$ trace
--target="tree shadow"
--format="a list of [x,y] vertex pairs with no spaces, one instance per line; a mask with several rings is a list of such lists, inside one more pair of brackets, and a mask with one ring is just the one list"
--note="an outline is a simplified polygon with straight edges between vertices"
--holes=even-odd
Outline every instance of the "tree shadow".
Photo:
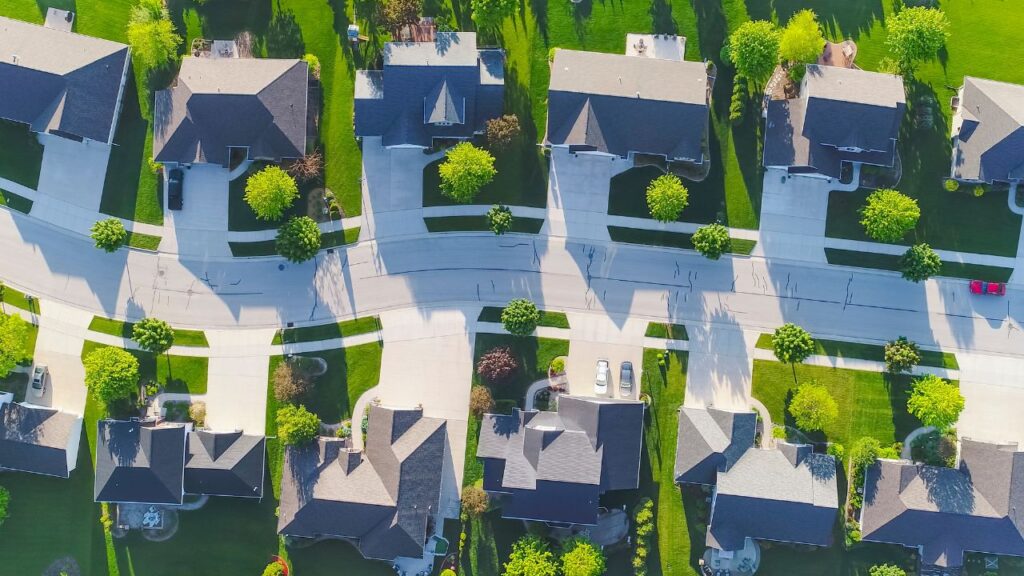
[[653,0],[649,11],[652,18],[653,30],[654,34],[678,34],[678,26],[673,16],[671,3],[664,0]]
[[566,9],[570,10],[572,13],[575,33],[581,44],[585,46],[586,30],[588,22],[591,16],[593,8],[593,0],[582,0],[577,3],[569,3]]
[[[860,0],[853,2],[846,0],[819,0],[812,6],[827,37],[838,39],[848,37],[855,40],[863,33],[869,33],[876,20],[884,23],[884,11],[882,0]],[[784,24],[798,11],[808,7],[807,3],[801,0],[772,0],[771,5],[779,23]],[[747,0],[748,10],[752,4],[761,6],[755,6],[754,12],[763,17],[765,0]],[[755,17],[752,12],[751,17]]]
[[270,0],[242,0],[228,2],[220,1],[206,2],[193,8],[199,13],[204,38],[211,40],[227,40],[232,39],[242,32],[249,31],[261,41],[265,36],[273,15],[273,6]]
[[306,51],[301,28],[292,9],[279,9],[271,20],[266,33],[266,49],[268,57],[275,58],[301,58]]
[[883,373],[883,381],[888,393],[891,409],[895,440],[902,442],[904,438],[914,430],[923,425],[921,421],[909,413],[907,409],[907,401],[911,391],[914,378],[908,375],[898,375]]
[[536,26],[542,37],[545,45],[549,43],[547,10],[548,11],[548,0],[529,0]]

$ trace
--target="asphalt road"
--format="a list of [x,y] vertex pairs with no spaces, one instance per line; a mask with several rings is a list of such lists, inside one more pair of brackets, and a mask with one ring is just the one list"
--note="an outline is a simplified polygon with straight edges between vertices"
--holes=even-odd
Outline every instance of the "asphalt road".
[[1004,298],[969,296],[965,280],[937,280],[915,285],[889,273],[811,264],[770,262],[756,258],[725,258],[714,262],[689,252],[616,244],[567,242],[560,238],[510,235],[436,234],[365,243],[330,253],[298,266],[276,259],[187,261],[145,252],[121,250],[111,255],[96,249],[88,238],[66,234],[39,221],[8,211],[0,211],[0,279],[37,296],[59,300],[104,316],[136,318],[151,314],[183,327],[254,327],[372,314],[391,309],[418,307],[427,315],[431,308],[466,303],[501,305],[513,297],[528,296],[542,307],[581,311],[603,311],[620,324],[627,315],[766,330],[788,321],[801,324],[816,335],[887,340],[902,334],[922,344],[997,354],[1017,354],[1024,346],[1020,325],[1024,295],[1013,287]]

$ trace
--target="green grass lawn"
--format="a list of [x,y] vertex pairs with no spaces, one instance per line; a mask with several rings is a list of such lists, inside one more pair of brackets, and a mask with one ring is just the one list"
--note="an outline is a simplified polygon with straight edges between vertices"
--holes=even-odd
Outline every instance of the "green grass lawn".
[[[895,271],[901,271],[901,256],[827,248],[825,250],[827,260],[831,264]],[[1013,268],[1008,268],[956,262],[943,261],[939,276],[968,279],[984,279],[990,281],[1008,281],[1013,272]]]
[[[125,338],[132,339],[134,323],[94,316],[88,328],[92,331]],[[204,332],[200,330],[174,329],[174,346],[208,347],[209,345]]]
[[[645,245],[669,247],[693,250],[692,234],[657,230],[652,230],[615,226],[607,226],[610,237],[613,241]],[[756,241],[736,238],[732,238],[730,254],[749,255],[756,245]]]
[[0,205],[2,205],[25,214],[29,214],[33,205],[33,201],[11,192],[0,189]]
[[[161,177],[150,169],[148,161],[152,156],[152,116],[151,105],[152,95],[143,74],[134,69],[124,92],[121,114],[108,164],[100,206],[100,212],[130,220],[162,226],[163,216]],[[79,2],[79,18],[89,17],[85,7]],[[125,3],[121,24],[121,29],[125,25],[129,3]],[[124,41],[120,30],[117,37],[108,37],[113,40]]]
[[[43,148],[35,134],[30,131],[27,125],[12,122],[5,120],[0,120],[0,141],[5,143],[0,149],[0,177],[33,189],[37,188],[41,167]],[[5,8],[0,8],[0,15],[5,12]]]
[[[538,326],[547,327],[568,329],[570,326],[566,314],[562,312],[541,310]],[[501,323],[501,315],[503,308],[488,306],[482,309],[477,319],[480,322],[486,322]]]
[[[476,231],[492,231],[485,216],[450,216],[448,217],[427,217],[423,219],[429,232]],[[544,223],[543,219],[515,217],[513,220],[510,232],[534,234],[539,233]]]
[[[253,242],[228,242],[233,256],[237,258],[246,257],[278,256],[275,240],[266,240]],[[321,233],[321,251],[357,242],[360,230],[359,226],[339,231]]]
[[282,329],[276,332],[272,341],[273,345],[298,343],[333,339],[379,331],[381,327],[379,317],[371,316],[335,323]]
[[40,304],[37,298],[33,298],[30,302],[29,298],[30,296],[12,287],[0,283],[3,301],[5,305],[14,307],[41,315]]
[[[542,207],[546,206],[548,161],[534,144],[528,142],[524,142],[507,151],[496,153],[494,167],[498,171],[493,181],[483,187],[471,204],[501,204],[522,206]],[[423,173],[423,206],[445,206],[459,204],[441,194],[439,168],[443,158],[425,166]]]
[[[815,355],[842,357],[884,362],[884,346],[852,342],[819,339],[815,339]],[[920,350],[921,360],[918,365],[951,369],[959,369],[955,354],[946,352],[927,350]],[[756,343],[756,348],[772,350],[772,334],[761,334]]]
[[[176,356],[163,354],[158,356],[148,352],[137,350],[127,350],[138,359],[140,380],[145,381],[153,381],[163,388],[164,392],[199,394],[205,394],[207,390],[208,368],[209,359],[205,357],[198,357]],[[94,350],[108,346],[96,342],[86,341],[83,350],[83,357]]]
[[232,231],[253,231],[275,229],[292,217],[301,216],[308,216],[319,222],[323,222],[329,219],[323,212],[324,202],[321,194],[317,192],[317,185],[310,183],[299,183],[299,197],[280,219],[271,221],[259,219],[244,198],[246,184],[248,177],[262,169],[268,164],[260,162],[255,162],[246,173],[236,178],[229,183],[229,202],[228,229]]
[[159,247],[161,241],[161,237],[134,232],[129,232],[128,236],[127,245],[131,247],[152,251],[156,251]]
[[685,325],[679,324],[673,324],[650,322],[647,327],[645,334],[646,337],[660,338],[678,340],[688,340],[688,334]]

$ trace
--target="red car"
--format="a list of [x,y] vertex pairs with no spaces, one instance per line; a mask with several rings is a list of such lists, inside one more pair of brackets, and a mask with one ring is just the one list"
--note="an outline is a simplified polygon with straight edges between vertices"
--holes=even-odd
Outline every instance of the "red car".
[[970,292],[973,294],[1003,296],[1006,292],[1006,287],[1005,283],[999,282],[988,282],[980,280],[972,280],[970,283]]

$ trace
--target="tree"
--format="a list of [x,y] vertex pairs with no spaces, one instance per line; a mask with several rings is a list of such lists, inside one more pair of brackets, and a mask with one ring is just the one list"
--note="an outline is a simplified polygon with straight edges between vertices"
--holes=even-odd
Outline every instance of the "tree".
[[860,222],[868,236],[879,242],[895,242],[899,240],[909,231],[915,227],[920,216],[920,211],[917,201],[895,190],[889,189],[882,189],[874,191],[867,199],[867,203],[860,211],[862,218]]
[[801,363],[814,352],[815,348],[813,339],[808,332],[801,327],[791,323],[787,323],[775,330],[772,339],[772,345],[775,356],[780,362],[791,364]]
[[480,29],[491,30],[498,28],[504,19],[513,15],[518,5],[517,0],[472,0],[472,18]]
[[274,561],[269,563],[265,568],[263,572],[263,576],[283,576],[286,574],[285,567],[279,562]]
[[941,10],[922,7],[902,8],[887,20],[886,27],[887,31],[886,44],[902,71],[911,72],[917,63],[935,56],[945,43],[949,36],[949,23],[945,15]]
[[553,555],[546,542],[536,535],[527,535],[522,537],[514,543],[509,559],[505,566],[504,576],[555,576],[557,572],[557,566]]
[[676,220],[688,203],[688,191],[677,176],[670,174],[665,174],[653,180],[648,186],[646,192],[646,200],[651,216],[660,222],[671,222]]
[[516,374],[519,368],[519,363],[508,346],[500,346],[492,349],[483,355],[478,362],[477,367],[477,374],[486,381],[491,384],[502,384],[507,382],[512,376]]
[[521,129],[518,116],[511,114],[507,114],[496,118],[488,120],[486,124],[486,135],[488,147],[494,151],[499,151],[507,149],[518,139],[521,133]]
[[274,396],[277,401],[283,403],[295,403],[307,398],[312,390],[312,380],[311,371],[302,363],[288,359],[279,363],[274,372]]
[[518,298],[510,301],[502,311],[501,316],[501,321],[508,332],[517,336],[525,336],[531,334],[537,326],[540,320],[540,313],[535,304],[530,300],[523,298]]
[[7,488],[3,486],[0,486],[0,527],[4,522],[10,513],[8,511],[10,499],[10,494]]
[[307,53],[303,55],[302,60],[307,63],[310,73],[316,80],[320,80],[321,70],[321,64],[318,57],[312,53]]
[[144,318],[133,325],[133,338],[139,345],[142,349],[155,354],[162,354],[168,350],[173,346],[174,338],[174,333],[172,328],[164,321],[154,318]]
[[446,159],[439,167],[442,194],[459,203],[470,203],[482,187],[492,181],[497,172],[493,165],[495,159],[490,153],[467,142],[461,142],[448,151]]
[[875,565],[870,568],[869,576],[906,576],[906,571],[896,565],[886,564],[882,564],[878,565]]
[[779,55],[780,33],[776,25],[768,21],[759,20],[745,22],[736,29],[730,36],[728,42],[730,59],[735,66],[737,73],[751,80],[758,86],[763,86],[771,75],[778,61]]
[[127,38],[132,51],[132,59],[147,69],[156,68],[176,58],[178,48],[182,42],[182,38],[176,34],[167,9],[161,0],[140,0],[139,4],[131,9],[127,30]]
[[95,399],[105,403],[109,403],[128,398],[136,392],[139,380],[139,363],[135,356],[127,351],[120,348],[106,346],[95,350],[86,355],[82,362],[85,368],[85,384],[90,393]]
[[275,165],[269,165],[247,178],[244,199],[259,219],[264,220],[279,220],[283,215],[285,210],[290,207],[299,196],[296,180],[283,169]]
[[936,252],[926,243],[919,243],[909,248],[901,258],[901,271],[903,278],[916,282],[924,281],[940,272],[942,263],[940,258]]
[[494,401],[490,390],[485,386],[475,386],[471,388],[470,407],[470,411],[474,416],[479,417],[486,413],[491,412],[494,408]]
[[493,205],[486,215],[490,229],[497,235],[501,235],[510,230],[513,222],[513,216],[509,207],[502,205]]
[[838,416],[838,405],[825,386],[814,383],[805,383],[800,385],[791,400],[788,411],[793,416],[798,427],[806,431],[822,430],[834,422]]
[[729,111],[729,119],[732,124],[736,125],[742,122],[746,113],[746,106],[749,99],[748,84],[747,79],[740,75],[736,75],[733,81],[733,87]]
[[421,0],[385,0],[383,3],[383,17],[384,21],[391,29],[396,31],[408,25],[418,24],[422,5]]
[[128,233],[123,224],[118,218],[109,218],[94,223],[90,231],[90,236],[94,241],[96,247],[108,252],[114,252],[126,243],[128,237]]
[[32,356],[28,346],[29,335],[30,331],[28,322],[18,315],[7,315],[0,312],[0,378],[6,377],[18,364],[27,360]]
[[320,421],[316,415],[310,412],[303,406],[297,406],[290,404],[278,409],[276,417],[278,436],[285,445],[301,445],[313,441],[319,434]]
[[957,386],[934,375],[927,375],[920,378],[914,383],[912,391],[907,403],[907,408],[910,413],[922,421],[924,425],[933,427],[943,432],[955,424],[964,407],[964,399]]
[[894,374],[898,373],[909,372],[913,366],[919,363],[921,359],[919,348],[915,343],[909,340],[904,336],[901,336],[895,340],[887,342],[884,349],[884,358],[889,372]]
[[596,546],[589,540],[583,537],[574,537],[563,543],[563,553],[561,558],[562,576],[600,576],[605,573],[606,567],[605,557],[601,549]]
[[794,63],[812,63],[816,61],[823,51],[825,40],[815,14],[812,10],[806,9],[797,12],[790,18],[781,34],[779,44],[779,55],[782,60]]
[[321,247],[321,232],[316,222],[307,216],[301,216],[291,218],[279,228],[275,242],[277,252],[289,260],[297,263],[306,261],[314,257]]
[[691,238],[691,241],[695,249],[704,256],[712,260],[718,260],[722,254],[731,250],[731,242],[728,229],[724,226],[718,223],[713,223],[698,228]]
[[475,486],[467,486],[463,488],[461,496],[462,510],[472,517],[478,517],[486,512],[489,506],[489,496],[485,491]]

